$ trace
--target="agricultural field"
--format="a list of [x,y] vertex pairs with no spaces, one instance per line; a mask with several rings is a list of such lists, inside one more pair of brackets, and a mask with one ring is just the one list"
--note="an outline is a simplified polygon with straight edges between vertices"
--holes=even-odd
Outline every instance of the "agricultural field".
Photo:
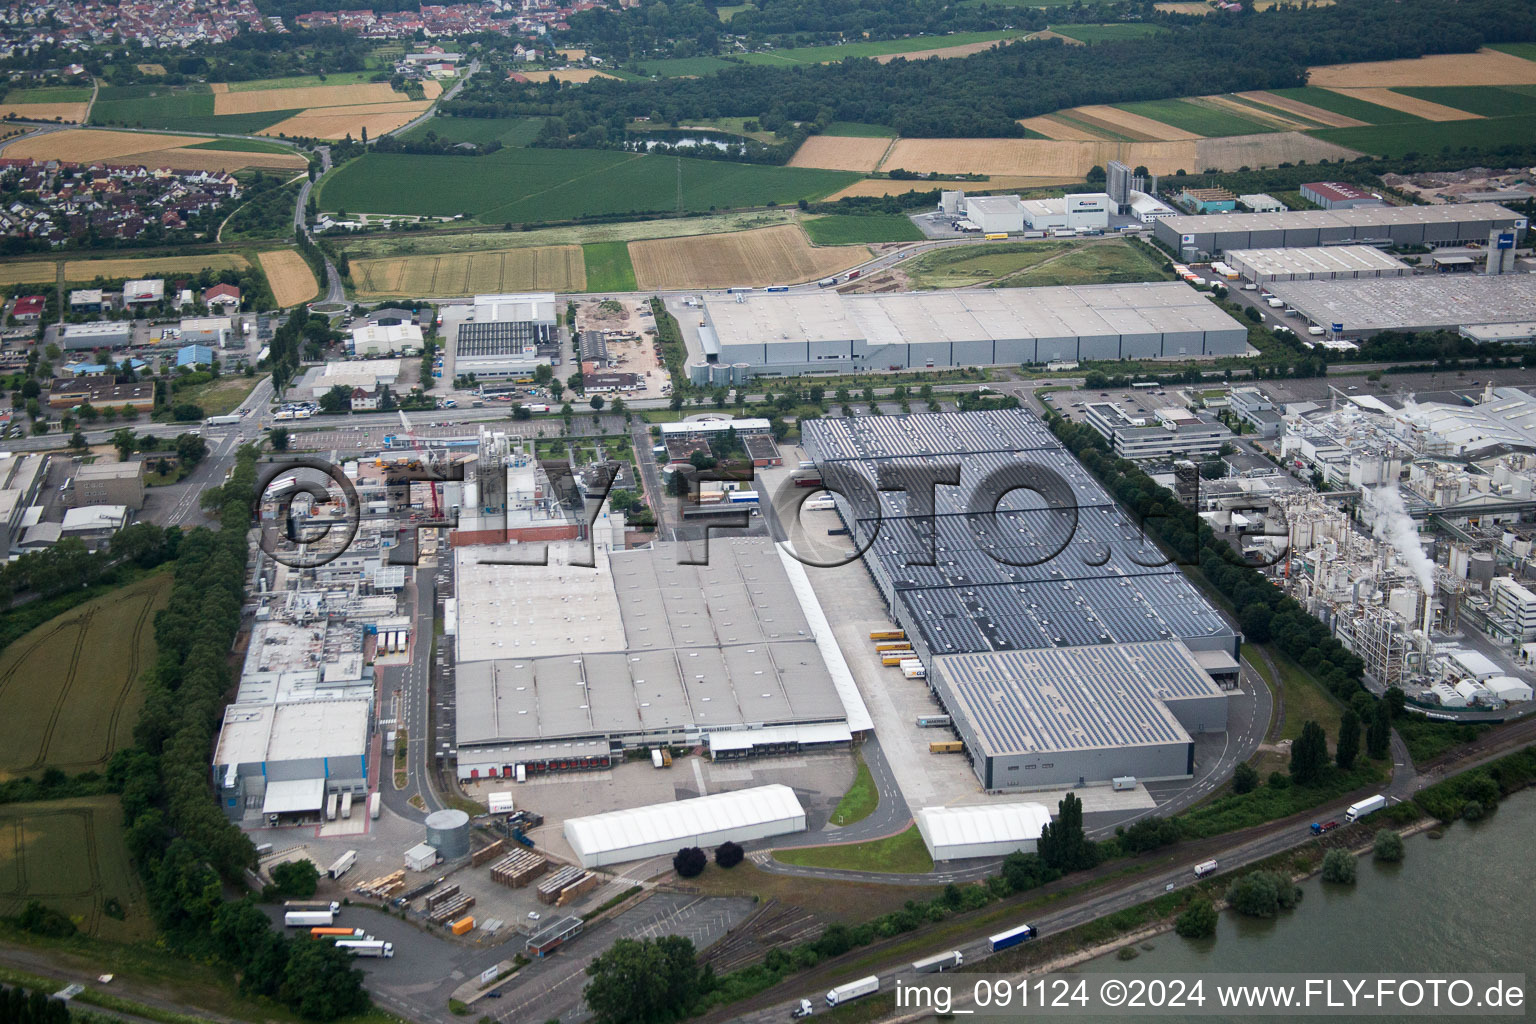
[[1504,87],[1470,86],[1414,87],[1397,88],[1394,92],[1478,116],[1491,118],[1536,113],[1536,85],[1515,85]]
[[1017,122],[1033,135],[1048,139],[1067,141],[1097,141],[1106,137],[1103,131],[1093,130],[1069,115],[1059,113],[1021,119]]
[[939,174],[973,173],[1066,180],[1084,177],[1093,166],[1105,166],[1109,160],[1118,159],[1130,166],[1145,165],[1155,174],[1169,174],[1181,168],[1189,170],[1213,165],[1198,164],[1194,141],[1158,142],[1094,142],[1004,139],[899,139],[884,162],[885,166]]
[[1049,26],[1049,30],[1056,34],[1087,44],[1116,41],[1139,38],[1156,34],[1162,30],[1157,26],[1141,23],[1113,23],[1109,24],[1055,25]]
[[1275,129],[1273,125],[1226,110],[1185,99],[1172,99],[1121,104],[1117,105],[1119,109],[1146,117],[1203,137],[1213,137],[1254,134]]
[[219,92],[237,93],[263,90],[365,84],[376,74],[376,70],[363,70],[351,72],[335,72],[324,75],[294,76],[281,78],[261,79],[215,84],[214,89]]
[[[1416,117],[1345,94],[1314,86],[1273,90],[1265,95],[1272,96],[1288,102],[1301,104],[1314,111],[1329,113],[1356,123],[1336,125],[1338,127],[1353,127],[1361,125],[1394,123],[1404,121],[1418,121]],[[1319,120],[1324,120],[1319,114],[1307,114]]]
[[319,294],[319,288],[311,267],[298,252],[289,249],[259,253],[258,260],[279,306],[284,308],[311,300]]
[[[71,260],[65,262],[65,283],[87,284],[99,277],[110,279],[143,277],[152,274],[167,276],[196,273],[206,268],[217,270],[246,268],[250,265],[243,255],[227,253],[213,253],[205,255]],[[53,283],[57,277],[57,262],[32,260],[19,262],[0,263],[0,287],[28,283]]]
[[430,255],[351,261],[355,295],[359,298],[432,296],[448,297],[497,292],[523,292],[540,291],[579,292],[587,289],[584,253],[582,246],[566,245],[444,255]]
[[557,70],[529,72],[527,76],[535,81],[543,82],[551,78],[560,83],[583,84],[599,78],[611,79],[617,76],[595,70],[584,68],[569,68]]
[[1295,126],[1305,129],[1321,127],[1341,127],[1358,125],[1362,122],[1293,100],[1288,100],[1274,94],[1262,91],[1253,91],[1229,95],[1226,99],[1230,102],[1240,103],[1252,110],[1267,116],[1287,119]]
[[819,246],[914,241],[922,240],[924,235],[909,218],[901,214],[846,215],[838,214],[804,219],[802,226],[812,243]]
[[1536,135],[1536,114],[1517,116],[1428,123],[1422,122],[1320,130],[1312,134],[1333,143],[1389,159],[1400,158],[1410,153],[1424,154],[1437,153],[1448,147],[1453,151],[1464,148],[1486,149],[1503,143],[1524,144]]
[[379,135],[405,123],[425,110],[442,90],[437,82],[424,83],[426,101],[413,101],[387,84],[348,80],[372,75],[371,71],[331,77],[328,84],[316,84],[318,76],[263,80],[229,84],[175,86],[147,85],[103,88],[91,116],[94,123],[189,131],[340,138],[351,132],[356,138],[364,127]]
[[274,144],[252,143],[242,146],[242,140],[214,140],[193,136],[80,129],[52,132],[15,141],[5,147],[6,157],[86,163],[101,161],[185,170],[220,170],[233,171],[248,167],[300,171],[307,167],[306,159],[288,148]]
[[1112,242],[1089,245],[1026,269],[997,283],[1001,287],[1037,287],[1063,285],[1129,283],[1167,280],[1172,276],[1162,271],[1162,261],[1149,256],[1143,251],[1125,243]]
[[894,138],[896,134],[895,130],[888,126],[858,122],[849,122],[837,121],[827,125],[825,134],[836,136],[853,137]]
[[699,76],[718,72],[734,65],[747,64],[782,66],[829,63],[855,57],[882,59],[882,63],[901,55],[909,59],[922,59],[929,56],[953,57],[966,55],[990,48],[1000,42],[1026,35],[1021,30],[957,33],[941,36],[916,37],[894,40],[868,41],[829,46],[791,48],[739,55],[728,60],[717,57],[679,58],[644,62],[646,74],[655,77]]
[[0,116],[10,116],[39,120],[52,121],[56,119],[73,122],[85,121],[92,93],[90,87],[40,87],[27,89],[9,89],[0,102]]
[[348,137],[359,139],[365,134],[376,138],[395,130],[425,112],[431,105],[430,101],[408,101],[402,102],[314,108],[300,111],[264,129],[259,133],[279,137],[297,137],[338,140]]
[[28,900],[35,899],[70,916],[84,933],[113,941],[131,941],[151,938],[153,927],[147,903],[123,842],[121,807],[117,797],[105,796],[0,806],[0,916],[16,916]]
[[785,225],[748,232],[633,242],[628,246],[637,282],[642,290],[665,288],[711,288],[741,285],[791,284],[817,279],[866,261],[870,251],[862,246],[812,248],[798,226]]
[[594,292],[604,291],[633,292],[638,288],[626,241],[588,243],[582,246],[585,272],[585,289]]
[[1530,42],[1517,42],[1515,43],[1500,43],[1490,44],[1490,49],[1519,57],[1529,61],[1536,62],[1536,43]]
[[543,150],[508,148],[480,158],[368,153],[326,177],[319,199],[320,209],[439,216],[463,215],[488,224],[570,220],[588,216],[681,210],[702,212],[717,208],[790,204],[800,199],[818,199],[858,179],[855,173],[588,150]]
[[1488,85],[1536,84],[1536,63],[1508,53],[1483,48],[1472,54],[1442,54],[1413,59],[1320,66],[1309,69],[1309,84],[1329,89]]
[[880,137],[842,137],[825,134],[811,136],[800,146],[789,163],[790,167],[804,167],[863,172],[875,171],[892,143],[892,139]]
[[1384,88],[1360,88],[1340,91],[1354,97],[1428,121],[1448,121],[1461,120],[1476,116],[1463,111],[1414,97],[1403,92]]
[[1119,137],[1127,141],[1184,141],[1199,138],[1200,134],[1161,120],[1121,107],[1105,105],[1074,107],[1060,114],[1094,130],[1108,129],[1108,137]]
[[437,115],[400,136],[407,141],[423,141],[429,133],[446,142],[469,142],[477,144],[499,141],[508,146],[526,146],[536,138],[541,126],[538,118],[472,118]]
[[153,617],[167,603],[172,580],[168,573],[160,573],[91,601],[48,622],[15,641],[0,656],[0,780],[56,768],[67,771],[101,770],[115,751],[129,744],[143,693],[139,683],[141,673],[154,663]]
[[856,181],[827,197],[829,201],[855,196],[898,196],[913,192],[923,192],[936,190],[991,191],[1015,190],[1019,191],[1068,185],[1081,185],[1081,176],[1041,176],[991,175],[985,182],[962,179],[926,179],[918,181],[873,178]]
[[1360,150],[1318,137],[1326,133],[1275,132],[1266,134],[1225,137],[1199,140],[1195,145],[1196,159],[1194,166],[1201,169],[1214,168],[1232,171],[1244,166],[1257,167],[1273,167],[1288,162],[1351,159],[1361,155]]
[[970,287],[990,284],[1049,260],[1061,257],[1075,248],[1074,242],[1045,242],[1011,243],[1004,242],[982,246],[968,246],[934,250],[914,257],[901,267],[916,289],[934,289]]
[[261,113],[299,108],[312,108],[390,103],[406,99],[405,94],[396,93],[388,83],[304,86],[285,86],[254,82],[242,84],[252,87],[237,91],[218,92],[214,96],[214,114],[227,115]]
[[162,129],[174,131],[237,134],[252,134],[295,113],[297,109],[261,112],[252,114],[217,116],[214,111],[215,95],[208,85],[199,84],[180,86],[147,84],[131,86],[107,86],[101,88],[90,115],[92,124]]

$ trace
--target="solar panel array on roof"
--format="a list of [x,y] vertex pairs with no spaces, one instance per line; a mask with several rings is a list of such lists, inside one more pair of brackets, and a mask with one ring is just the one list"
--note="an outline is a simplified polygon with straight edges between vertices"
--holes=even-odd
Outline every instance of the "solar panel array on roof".
[[[904,606],[931,654],[1128,643],[1179,638],[1204,649],[1236,650],[1234,631],[1081,465],[1031,412],[1020,410],[812,420],[803,425],[803,446],[817,463],[828,486],[836,487],[839,477],[855,476],[871,485],[839,493],[840,511],[850,522],[867,567],[889,599]],[[935,469],[958,463],[959,486],[932,486],[934,514],[926,517],[912,490],[928,491]],[[1016,487],[1002,497],[984,482],[999,479]]]

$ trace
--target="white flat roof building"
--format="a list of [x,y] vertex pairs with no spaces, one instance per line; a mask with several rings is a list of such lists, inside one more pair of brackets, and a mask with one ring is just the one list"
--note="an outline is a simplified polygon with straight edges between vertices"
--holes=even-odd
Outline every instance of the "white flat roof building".
[[557,298],[554,293],[477,294],[474,298],[474,320],[478,323],[508,321],[537,322],[553,325],[556,320]]
[[985,233],[1021,233],[1024,229],[1024,210],[1019,196],[1015,195],[985,196],[965,197],[965,216]]
[[1225,261],[1243,277],[1256,283],[1267,284],[1271,282],[1341,278],[1405,277],[1412,274],[1412,267],[1372,245],[1230,250],[1225,254]]
[[806,813],[790,787],[776,784],[565,820],[564,835],[583,866],[589,868],[671,854],[686,846],[715,847],[727,841],[743,842],[806,830]]
[[392,386],[398,381],[402,361],[396,358],[327,363],[322,372],[313,379],[312,388],[313,397],[319,398],[338,385],[351,389],[358,388],[371,394],[381,386]]
[[1315,324],[1329,330],[1333,324],[1341,324],[1343,334],[1367,335],[1386,330],[1410,330],[1455,329],[1465,324],[1529,321],[1536,306],[1536,274],[1510,274],[1490,276],[1468,274],[1440,274],[1397,277],[1276,282],[1272,287],[1274,294]]
[[387,326],[368,325],[354,329],[352,333],[352,348],[355,355],[362,356],[419,352],[423,345],[422,329],[414,323],[401,323]]
[[956,807],[924,807],[915,814],[917,827],[933,859],[942,861],[1005,856],[1016,851],[1034,853],[1042,828],[1051,821],[1051,814],[1045,806],[1037,803],[1007,803]]
[[126,280],[123,287],[123,301],[125,305],[149,304],[161,302],[164,298],[165,284],[163,279]]

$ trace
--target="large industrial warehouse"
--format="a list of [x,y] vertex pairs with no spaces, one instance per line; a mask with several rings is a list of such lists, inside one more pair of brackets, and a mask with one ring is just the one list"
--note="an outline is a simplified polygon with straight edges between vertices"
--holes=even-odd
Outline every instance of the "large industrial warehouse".
[[474,565],[472,548],[459,551],[457,705],[458,774],[463,779],[507,776],[521,766],[530,771],[607,766],[624,748],[668,743],[708,745],[715,759],[843,747],[859,732],[873,727],[849,670],[831,639],[810,588],[795,586],[782,553],[766,538],[711,539],[706,565],[684,565],[685,549],[671,542],[643,550],[599,552],[598,566]]
[[1245,279],[1263,285],[1284,281],[1410,276],[1413,267],[1371,245],[1299,248],[1233,250],[1226,253],[1225,261]]
[[720,364],[745,364],[753,374],[835,373],[880,369],[1026,364],[1096,359],[1177,358],[1240,354],[1247,350],[1247,329],[1182,281],[1132,284],[845,295],[836,292],[744,294],[704,298],[705,330]]
[[1493,230],[1524,232],[1528,219],[1492,202],[1424,206],[1380,207],[1259,214],[1186,215],[1163,218],[1155,222],[1154,235],[1173,250],[1191,258],[1200,253],[1216,255],[1236,249],[1291,248],[1354,244],[1426,245],[1433,247],[1487,242]]
[[1195,734],[1227,731],[1227,697],[1182,642],[1157,642],[944,656],[935,660],[932,685],[950,711],[985,790],[997,791],[1070,786],[1131,775],[1142,781],[1186,778],[1193,775]]
[[1529,321],[1536,310],[1536,276],[1525,274],[1482,275],[1450,274],[1443,275],[1366,279],[1298,281],[1271,284],[1271,292],[1315,324],[1331,331],[1340,324],[1339,334],[1361,336],[1385,330],[1417,331]]
[[564,835],[584,868],[591,868],[676,853],[682,847],[711,848],[727,841],[744,842],[802,831],[807,828],[805,811],[789,786],[775,784],[564,820]]
[[[1034,788],[1129,775],[1187,777],[1192,732],[1225,730],[1225,713],[1201,706],[1187,724],[1165,701],[1220,696],[1215,674],[1231,675],[1240,644],[1235,630],[1164,557],[1032,412],[1021,410],[805,421],[802,443],[835,493],[836,507],[891,613],[929,672],[929,686],[955,723],[983,787],[992,790]],[[1083,679],[1060,689],[1080,695],[1064,703],[1054,688],[1029,687],[1025,665],[1054,665],[1054,681]],[[960,485],[933,487],[923,473],[952,458],[960,467]],[[1091,663],[1138,644],[1142,660],[1112,671]],[[899,487],[903,482],[934,497],[931,515]],[[1051,732],[1044,711],[1071,718],[1060,734]],[[1059,751],[1061,758],[1029,759],[1029,751]],[[1018,720],[1009,732],[993,721],[1000,714]],[[1110,713],[1124,717],[1101,727],[1098,719]],[[1100,691],[1118,671],[1123,684]],[[1123,702],[1123,710],[1110,712],[1110,697]]]
[[916,825],[933,860],[940,861],[1002,857],[1014,852],[1035,853],[1042,828],[1052,819],[1048,809],[1039,803],[1004,803],[953,807],[924,807],[915,814]]

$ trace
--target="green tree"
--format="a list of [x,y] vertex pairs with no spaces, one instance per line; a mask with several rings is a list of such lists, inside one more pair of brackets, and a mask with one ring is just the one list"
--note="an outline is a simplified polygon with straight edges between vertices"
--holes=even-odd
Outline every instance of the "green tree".
[[287,428],[278,427],[271,430],[269,434],[269,438],[273,450],[277,452],[284,452],[288,450],[290,442],[290,434]]
[[69,447],[79,450],[85,450],[88,446],[88,442],[86,437],[81,431],[75,430],[71,435],[69,442]]
[[289,952],[280,989],[281,999],[308,1020],[328,1021],[362,1012],[370,1003],[362,985],[363,973],[351,967],[351,955],[330,942],[299,939],[289,941]]
[[1058,803],[1059,813],[1057,818],[1043,826],[1037,845],[1039,856],[1046,866],[1065,872],[1085,869],[1094,866],[1098,860],[1098,851],[1095,844],[1087,840],[1083,825],[1082,801],[1075,794],[1069,793]]
[[1191,939],[1204,939],[1214,936],[1218,922],[1218,914],[1211,900],[1202,897],[1194,900],[1184,912],[1179,915],[1175,922],[1175,931],[1179,936]]
[[175,443],[176,454],[183,467],[189,470],[197,465],[206,455],[209,447],[200,435],[193,433],[183,433],[176,438]]
[[319,871],[313,862],[307,859],[299,859],[278,864],[270,871],[276,896],[301,899],[309,899],[315,894],[319,878]]
[[121,428],[113,433],[110,442],[117,450],[120,462],[127,462],[136,448],[136,439],[132,428]]
[[1377,702],[1366,736],[1366,747],[1368,755],[1373,759],[1380,760],[1387,757],[1390,749],[1391,731],[1391,708],[1385,699]]
[[1233,779],[1233,788],[1235,793],[1242,794],[1252,792],[1259,784],[1259,776],[1257,771],[1249,762],[1243,762],[1238,764],[1234,770]]
[[583,991],[585,1002],[599,1024],[660,1024],[687,1016],[699,994],[700,977],[692,941],[675,935],[656,939],[620,939],[588,965],[586,972],[591,979]]
[[715,855],[716,864],[722,868],[729,869],[741,863],[745,856],[743,848],[735,842],[727,841],[716,848]]
[[1279,910],[1292,908],[1301,899],[1301,890],[1286,876],[1270,870],[1258,870],[1242,876],[1230,885],[1227,892],[1227,900],[1232,909],[1245,916],[1260,918],[1274,918]]
[[1330,849],[1324,856],[1322,867],[1322,877],[1324,881],[1339,884],[1353,885],[1356,881],[1357,860],[1353,854],[1343,849]]
[[1351,769],[1357,758],[1360,746],[1360,718],[1352,708],[1347,708],[1341,716],[1340,729],[1335,752],[1335,762],[1340,769],[1346,771]]
[[605,400],[603,396],[599,395],[593,395],[589,400],[590,407],[595,411],[599,411],[605,406]]
[[703,872],[708,862],[708,858],[702,849],[695,847],[686,847],[679,850],[673,859],[674,867],[680,877],[687,878],[695,877]]
[[1401,835],[1395,831],[1388,829],[1381,829],[1376,832],[1373,842],[1373,856],[1375,860],[1387,863],[1394,863],[1401,862],[1405,855],[1405,848]]
[[1289,771],[1293,781],[1299,785],[1313,785],[1321,780],[1327,764],[1326,737],[1320,725],[1313,721],[1307,721],[1303,726],[1301,733],[1292,743]]
[[329,413],[338,413],[350,410],[351,398],[351,390],[343,385],[335,385],[319,398],[319,404],[322,410]]

